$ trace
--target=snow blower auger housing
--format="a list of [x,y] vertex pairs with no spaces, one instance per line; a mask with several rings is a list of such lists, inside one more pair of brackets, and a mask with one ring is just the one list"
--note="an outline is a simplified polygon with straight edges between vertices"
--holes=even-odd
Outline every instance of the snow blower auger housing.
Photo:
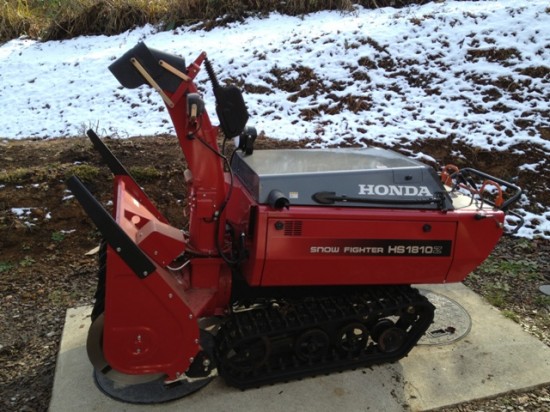
[[[122,85],[131,89],[145,84],[155,89],[166,104],[186,160],[188,232],[172,227],[118,160],[92,130],[87,133],[114,175],[114,210],[109,214],[75,176],[67,184],[102,234],[98,288],[86,347],[99,388],[111,396],[124,401],[143,403],[160,402],[180,397],[205,386],[217,372],[230,384],[241,389],[314,375],[394,361],[406,356],[433,321],[434,306],[410,284],[460,282],[487,257],[503,233],[506,214],[522,192],[517,186],[475,170],[446,166],[440,173],[417,161],[384,149],[254,150],[255,129],[246,125],[249,116],[240,90],[233,86],[221,86],[204,52],[188,67],[182,58],[154,50],[140,43],[113,63],[109,68]],[[203,63],[212,83],[220,126],[212,125],[194,81]],[[229,159],[218,146],[219,131],[228,139],[239,136],[237,148]]]

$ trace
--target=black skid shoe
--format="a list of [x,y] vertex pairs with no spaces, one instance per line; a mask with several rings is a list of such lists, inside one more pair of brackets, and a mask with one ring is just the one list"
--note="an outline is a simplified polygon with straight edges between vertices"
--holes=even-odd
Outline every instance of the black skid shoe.
[[149,404],[162,403],[176,400],[191,394],[203,388],[215,378],[213,377],[188,381],[184,380],[166,384],[163,378],[154,381],[143,383],[127,385],[115,382],[102,373],[94,370],[94,380],[98,388],[104,393],[115,400],[135,404]]

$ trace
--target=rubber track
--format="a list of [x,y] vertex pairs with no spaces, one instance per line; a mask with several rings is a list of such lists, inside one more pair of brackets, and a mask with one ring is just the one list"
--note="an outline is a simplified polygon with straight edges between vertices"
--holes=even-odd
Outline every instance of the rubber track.
[[[314,297],[291,301],[285,300],[271,301],[269,305],[265,301],[252,309],[232,312],[222,326],[217,336],[217,353],[219,373],[229,385],[243,389],[312,376],[353,369],[388,362],[394,362],[406,356],[432,323],[435,307],[415,289],[408,286],[390,286],[361,290],[360,294],[352,296],[347,295]],[[396,326],[406,331],[404,342],[397,350],[383,352],[371,335],[365,348],[352,354],[338,346],[338,337],[345,325],[361,323],[370,334],[378,320],[391,318],[396,321]],[[326,332],[330,338],[330,347],[321,358],[299,356],[294,349],[296,341],[304,333],[313,330]],[[246,350],[248,345],[250,352],[261,359],[251,358],[250,365],[232,364],[231,358],[236,352]],[[261,347],[269,347],[267,360],[263,359]]]

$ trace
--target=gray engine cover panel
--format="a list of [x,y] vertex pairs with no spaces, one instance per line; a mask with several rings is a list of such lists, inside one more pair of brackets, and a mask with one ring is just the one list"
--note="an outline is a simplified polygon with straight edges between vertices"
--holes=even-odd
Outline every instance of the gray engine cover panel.
[[[312,197],[316,192],[331,192],[353,198],[372,198],[389,201],[386,205],[351,202],[335,202],[339,206],[370,207],[392,207],[391,200],[424,200],[432,197],[437,192],[445,192],[435,172],[431,167],[392,151],[376,148],[364,149],[301,149],[259,150],[247,156],[240,152],[235,153],[232,160],[233,171],[259,204],[266,204],[269,193],[275,189],[286,195],[292,205],[319,205]],[[437,209],[437,204],[415,205],[396,204],[395,207],[406,208]]]

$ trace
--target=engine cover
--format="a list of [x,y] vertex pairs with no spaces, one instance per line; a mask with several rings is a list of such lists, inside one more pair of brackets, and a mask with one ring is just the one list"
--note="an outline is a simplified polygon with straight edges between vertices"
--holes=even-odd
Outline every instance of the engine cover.
[[378,148],[365,149],[331,149],[267,150],[257,151],[249,157],[239,152],[233,157],[232,166],[235,173],[254,198],[260,204],[267,204],[271,192],[278,191],[286,195],[291,205],[311,205],[328,204],[321,199],[321,194],[331,193],[332,197],[328,203],[334,206],[355,207],[360,206],[392,208],[435,209],[441,208],[452,209],[452,204],[437,175],[431,167],[392,151]]

